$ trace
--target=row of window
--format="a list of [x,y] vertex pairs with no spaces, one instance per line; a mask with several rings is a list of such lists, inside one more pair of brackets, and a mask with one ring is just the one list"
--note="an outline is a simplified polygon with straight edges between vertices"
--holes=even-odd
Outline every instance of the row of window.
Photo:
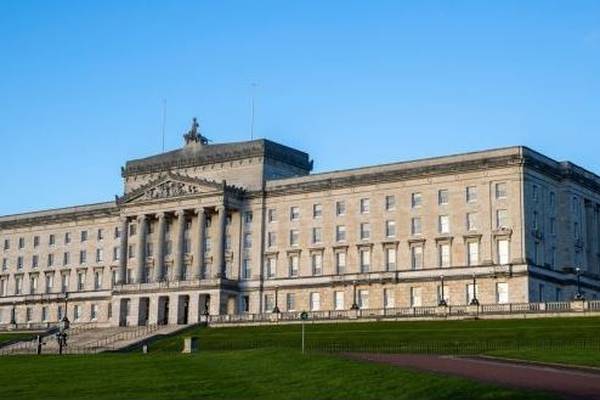
[[[39,278],[36,274],[29,277],[29,290],[28,294],[33,294],[40,293],[39,282]],[[85,271],[78,271],[76,277],[76,290],[81,291],[85,290],[86,280],[87,275]],[[67,272],[60,274],[60,291],[64,293],[68,292],[70,287],[69,282],[70,276]],[[45,274],[44,293],[50,293],[54,292],[54,274]],[[15,275],[14,294],[18,295],[25,294],[23,291],[23,283],[25,278],[21,275]],[[93,289],[98,290],[102,289],[103,278],[102,277],[102,271],[97,270],[93,274]],[[4,296],[8,295],[8,278],[4,277],[0,279],[0,296]],[[113,271],[113,284],[115,283],[116,277],[116,271]]]
[[[26,241],[25,237],[20,237],[17,241],[17,248],[20,250],[26,248]],[[96,238],[99,242],[105,238],[104,229],[100,228],[96,230]],[[48,245],[52,246],[57,244],[56,235],[54,234],[48,234]],[[80,233],[80,242],[86,242],[88,239],[88,230],[82,230]],[[72,242],[72,237],[71,232],[66,232],[64,235],[64,244],[67,245]],[[39,247],[41,240],[39,235],[33,236],[33,248]],[[10,239],[4,239],[3,246],[3,250],[8,250],[11,248],[11,244]],[[114,234],[117,239],[120,235],[119,228],[115,228]]]
[[[80,321],[83,316],[83,306],[79,304],[75,304],[73,307],[73,318],[75,322]],[[99,307],[96,303],[89,306],[89,315],[91,321],[96,321],[99,313]],[[42,322],[50,322],[50,311],[48,306],[42,306],[40,320]],[[25,322],[29,323],[36,322],[34,320],[33,307],[27,307],[25,310]],[[13,319],[17,320],[14,315],[11,316],[9,312],[4,313],[0,312],[0,323],[9,323]],[[62,319],[64,310],[62,305],[58,305],[57,310],[57,317],[55,321],[59,321]]]

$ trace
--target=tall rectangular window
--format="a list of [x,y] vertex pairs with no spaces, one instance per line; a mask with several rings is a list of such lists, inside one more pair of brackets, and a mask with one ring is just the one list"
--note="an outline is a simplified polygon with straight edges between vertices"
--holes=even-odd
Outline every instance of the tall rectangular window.
[[479,264],[479,243],[475,241],[472,241],[467,243],[467,264],[470,266],[474,266]]
[[413,235],[417,235],[422,233],[422,229],[421,218],[419,217],[415,217],[411,219],[411,234]]
[[81,291],[85,289],[85,272],[81,271],[77,273],[77,290]]
[[313,244],[317,244],[322,242],[322,228],[318,227],[314,227],[312,230],[312,242]]
[[389,247],[385,249],[385,256],[386,270],[388,271],[392,271],[396,269],[396,248],[390,247]]
[[469,213],[467,213],[467,230],[469,231],[473,231],[477,230],[477,213],[473,212]]
[[289,276],[292,277],[296,277],[298,276],[299,268],[299,256],[297,255],[293,255],[289,257]]
[[[96,262],[99,263],[103,262],[104,258],[103,253],[103,249],[99,248],[97,249],[96,250]],[[151,243],[147,243],[150,244],[151,246]],[[151,254],[151,252],[148,253]]]
[[268,232],[267,237],[267,246],[270,247],[275,247],[276,245],[277,240],[276,232]]
[[450,244],[446,243],[441,243],[438,248],[439,254],[439,266],[444,268],[449,267],[450,267],[451,263],[451,249]]
[[317,219],[322,217],[322,204],[318,203],[314,204],[313,205],[313,218]]
[[495,184],[495,195],[496,199],[505,199],[507,196],[507,184],[504,182],[500,182]]
[[370,271],[371,257],[371,253],[370,249],[363,249],[361,250],[360,251],[360,261],[361,273],[366,273]]
[[469,186],[467,187],[466,188],[466,201],[469,203],[477,201],[477,190],[476,186]]
[[276,275],[276,258],[274,257],[268,257],[266,260],[266,269],[265,274],[267,278],[274,278]]
[[268,216],[267,218],[269,223],[272,223],[277,221],[277,216],[276,209],[269,209],[267,215]]
[[295,229],[291,229],[289,234],[290,242],[290,246],[298,246],[299,244],[299,231]]
[[320,293],[316,292],[311,292],[310,295],[310,311],[316,311],[320,310]]
[[509,302],[508,287],[508,283],[504,282],[498,282],[500,283],[496,283],[496,302],[499,304],[506,304]]
[[345,201],[341,200],[340,201],[336,201],[336,216],[342,216],[346,214],[346,205]]
[[423,246],[421,245],[416,245],[411,247],[411,265],[413,270],[422,269],[423,267]]
[[395,306],[395,301],[394,290],[391,288],[386,288],[383,293],[384,301],[384,308],[394,308]]
[[422,288],[420,287],[411,287],[410,290],[410,306],[413,307],[418,307],[422,306]]
[[369,299],[369,290],[367,289],[362,289],[358,291],[358,305],[360,309],[368,309],[370,308]]
[[323,258],[321,253],[313,253],[311,257],[312,270],[312,274],[316,276],[317,275],[321,275],[322,273],[322,258]]
[[96,271],[94,271],[94,289],[97,290],[101,289],[102,285],[102,271],[98,270]]
[[345,306],[344,305],[344,292],[342,291],[335,291],[334,294],[334,309],[337,310],[344,310]]
[[290,207],[290,219],[291,221],[295,221],[299,219],[300,217],[300,211],[299,207],[295,206],[291,206],[293,207]]
[[508,239],[501,239],[497,241],[498,263],[502,265],[508,264],[509,262],[509,243]]
[[242,279],[251,279],[251,270],[250,259],[246,258],[244,258],[242,262]]
[[360,236],[361,240],[369,240],[371,236],[371,227],[369,223],[361,223],[360,226]]
[[438,204],[441,205],[447,205],[449,202],[449,192],[447,189],[443,189],[438,191]]
[[447,215],[440,215],[438,219],[438,223],[439,233],[444,234],[446,234],[450,232],[450,223],[449,216]]
[[80,252],[80,256],[79,263],[81,264],[85,264],[87,259],[87,254],[86,250],[81,250]]
[[395,195],[389,195],[385,197],[385,210],[388,211],[394,210],[396,207]]
[[386,237],[390,238],[396,236],[396,222],[392,220],[387,220],[389,221],[386,221],[385,229],[385,233]]
[[367,198],[364,198],[360,199],[360,213],[362,214],[369,213],[370,211],[370,200]]
[[65,245],[66,244],[70,244],[71,242],[71,234],[70,232],[66,232],[64,238]]
[[418,193],[412,193],[411,198],[411,204],[412,208],[422,207],[422,194],[417,192]]
[[336,270],[337,274],[344,274],[346,271],[346,253],[342,251],[339,251],[335,253],[336,263]]
[[81,240],[79,241],[83,242],[87,241],[88,235],[88,234],[87,230],[82,230],[80,234],[81,238]]
[[339,225],[337,226],[336,227],[336,241],[339,242],[346,241],[346,227],[343,225]]
[[252,246],[252,238],[251,233],[244,233],[243,240],[243,247],[247,249],[251,248]]
[[496,212],[496,228],[499,229],[508,228],[509,226],[508,215],[508,211],[505,209],[498,209]]
[[296,309],[295,293],[287,293],[286,296],[286,308],[288,312],[291,311],[295,311]]

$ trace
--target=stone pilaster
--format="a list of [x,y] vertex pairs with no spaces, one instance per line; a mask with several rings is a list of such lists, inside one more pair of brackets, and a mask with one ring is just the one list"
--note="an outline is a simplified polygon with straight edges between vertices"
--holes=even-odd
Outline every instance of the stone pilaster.
[[215,250],[214,265],[214,272],[218,278],[224,277],[225,266],[224,263],[225,232],[226,224],[226,218],[227,210],[225,206],[218,206],[217,209],[218,216],[217,227],[217,234]]
[[136,256],[136,266],[135,283],[142,283],[144,276],[144,269],[146,258],[146,248],[147,217],[144,215],[140,215],[138,218],[138,238]]

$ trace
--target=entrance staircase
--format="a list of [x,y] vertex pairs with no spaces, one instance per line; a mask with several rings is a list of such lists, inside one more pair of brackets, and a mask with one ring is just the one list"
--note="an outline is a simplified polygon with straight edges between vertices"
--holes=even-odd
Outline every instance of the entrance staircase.
[[[116,351],[145,341],[155,336],[167,335],[188,327],[188,325],[150,325],[146,326],[108,327],[82,326],[67,330],[68,335],[67,346],[63,348],[63,354],[92,354],[110,351]],[[36,354],[38,345],[37,339],[9,344],[0,348],[0,355]],[[41,354],[59,354],[58,343],[54,334],[48,334],[42,338]]]

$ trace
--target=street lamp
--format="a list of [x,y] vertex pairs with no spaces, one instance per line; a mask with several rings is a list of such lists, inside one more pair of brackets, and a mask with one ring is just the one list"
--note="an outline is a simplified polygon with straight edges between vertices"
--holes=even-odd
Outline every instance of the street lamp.
[[62,355],[63,353],[63,349],[67,344],[67,339],[68,335],[66,331],[70,328],[70,322],[67,316],[67,294],[65,294],[65,303],[64,308],[65,308],[63,317],[59,322],[58,330],[59,330],[56,336],[59,348],[59,354]]
[[584,300],[584,297],[582,293],[581,292],[581,284],[580,279],[581,271],[579,267],[576,268],[577,286],[577,290],[575,298],[577,300]]
[[11,312],[11,317],[10,324],[12,325],[16,325],[16,305],[13,301]]
[[356,286],[357,282],[355,281],[353,281],[353,303],[351,307],[351,310],[358,310],[359,308],[358,304],[357,303],[357,290]]
[[280,310],[278,306],[278,286],[276,286],[275,289],[275,305],[272,311],[272,313],[276,313],[276,314],[280,313]]
[[441,296],[439,301],[438,306],[447,306],[447,303],[445,299],[444,286],[444,275],[440,275],[441,287]]
[[473,288],[473,297],[470,303],[470,305],[478,306],[479,304],[479,302],[477,298],[476,279],[475,273],[474,272],[472,276],[473,284],[472,282]]

